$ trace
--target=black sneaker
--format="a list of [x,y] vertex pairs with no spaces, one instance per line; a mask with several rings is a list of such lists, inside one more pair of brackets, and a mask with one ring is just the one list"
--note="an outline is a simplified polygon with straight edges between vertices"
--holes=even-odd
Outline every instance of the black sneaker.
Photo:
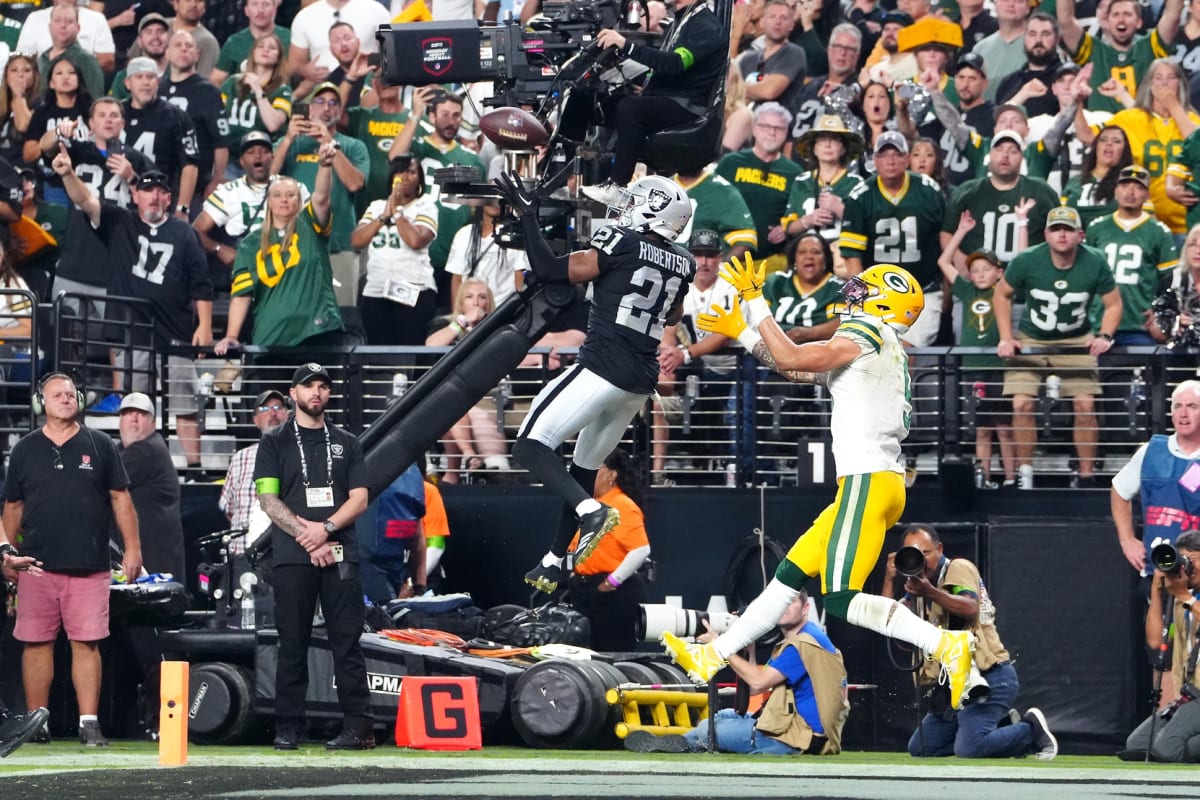
[[574,556],[574,569],[578,569],[594,552],[602,537],[616,527],[620,520],[619,510],[605,504],[601,504],[599,509],[580,516],[580,526],[579,541]]
[[105,747],[109,746],[109,742],[102,734],[98,721],[92,720],[81,722],[79,729],[79,740],[81,744],[87,747]]
[[376,743],[372,730],[362,731],[346,728],[337,737],[326,742],[325,747],[329,750],[364,750],[375,749]]
[[656,735],[647,731],[635,730],[629,733],[624,741],[624,748],[632,752],[641,753],[686,753],[691,751],[691,745],[685,736],[677,734],[668,734]]
[[28,740],[35,744],[49,744],[51,741],[51,736],[49,732],[47,721],[43,721],[40,727],[37,728],[34,733]]
[[1023,717],[1023,721],[1030,725],[1033,735],[1033,753],[1037,759],[1050,760],[1056,757],[1058,750],[1058,743],[1049,728],[1043,713],[1038,708],[1029,708]]
[[295,751],[299,749],[300,741],[300,733],[293,727],[285,725],[277,725],[273,743],[274,749],[280,751]]
[[524,580],[538,591],[551,594],[556,590],[563,577],[563,570],[561,566],[544,566],[540,563],[525,574]]
[[6,757],[32,738],[44,728],[49,715],[48,709],[39,708],[22,715],[10,715],[0,727],[0,758]]

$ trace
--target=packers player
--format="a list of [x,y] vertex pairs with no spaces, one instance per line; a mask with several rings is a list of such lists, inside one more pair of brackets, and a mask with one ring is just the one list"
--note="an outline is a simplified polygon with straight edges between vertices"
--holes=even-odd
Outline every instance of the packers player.
[[924,306],[924,291],[909,272],[892,264],[879,264],[848,280],[842,294],[846,301],[845,317],[831,339],[795,345],[773,319],[762,295],[763,272],[748,261],[727,263],[723,273],[745,303],[751,322],[748,326],[738,302],[730,312],[715,306],[712,314],[699,316],[698,327],[738,339],[748,352],[792,381],[825,383],[832,398],[831,432],[839,485],[835,499],[792,546],[773,579],[728,631],[705,645],[690,645],[667,633],[662,639],[669,652],[694,680],[707,681],[725,665],[727,657],[746,646],[770,629],[810,576],[820,576],[826,610],[855,624],[911,643],[943,663],[955,709],[986,684],[972,664],[973,639],[967,631],[942,631],[891,599],[862,592],[863,584],[879,558],[886,531],[899,520],[905,504],[904,468],[900,461],[901,442],[908,434],[911,407],[907,357],[899,337],[918,318]]

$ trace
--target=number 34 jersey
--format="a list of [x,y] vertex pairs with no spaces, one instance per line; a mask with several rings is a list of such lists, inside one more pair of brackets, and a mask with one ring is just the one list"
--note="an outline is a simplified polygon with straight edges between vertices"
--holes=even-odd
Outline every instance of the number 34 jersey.
[[682,301],[695,276],[696,262],[685,248],[652,234],[646,234],[621,226],[605,226],[593,232],[590,245],[599,255],[599,274],[592,282],[593,295],[587,335],[579,356],[580,364],[619,388],[631,392],[648,394],[654,389],[658,374],[657,352],[667,319]]

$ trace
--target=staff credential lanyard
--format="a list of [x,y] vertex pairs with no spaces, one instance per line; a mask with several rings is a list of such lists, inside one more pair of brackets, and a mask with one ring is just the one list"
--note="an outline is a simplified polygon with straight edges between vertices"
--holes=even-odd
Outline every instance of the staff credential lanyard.
[[332,473],[333,469],[331,444],[328,424],[323,421],[324,442],[327,459],[327,478],[329,485],[324,487],[312,488],[310,484],[306,458],[303,448],[298,422],[293,420],[295,437],[298,448],[303,482],[305,487],[306,501],[307,506],[311,508],[330,508],[334,506],[334,500],[332,486]]

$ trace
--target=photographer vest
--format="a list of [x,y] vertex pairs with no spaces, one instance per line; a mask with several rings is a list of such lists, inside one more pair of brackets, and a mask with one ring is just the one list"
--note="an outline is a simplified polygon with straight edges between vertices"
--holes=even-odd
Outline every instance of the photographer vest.
[[[831,652],[823,648],[808,632],[788,637],[773,649],[772,659],[789,646],[797,649],[812,685],[825,740],[817,754],[828,755],[841,753],[841,734],[850,710],[847,694],[847,676],[840,651]],[[797,709],[793,689],[784,682],[772,690],[758,717],[756,729],[802,752],[808,752],[816,734]]]
[[[954,595],[957,589],[964,590],[974,595],[978,603],[978,613],[975,623],[968,628],[976,637],[975,664],[981,673],[1011,658],[1000,639],[995,624],[995,609],[977,568],[972,562],[966,559],[943,559],[934,585]],[[926,607],[918,614],[934,625],[944,629],[962,629],[961,619],[952,615],[939,605],[918,599]],[[923,673],[923,682],[937,681],[941,669],[940,662],[931,658],[926,661]]]
[[1186,489],[1181,482],[1188,470],[1200,470],[1200,461],[1186,459],[1171,452],[1168,436],[1159,434],[1152,437],[1146,448],[1140,474],[1140,491],[1144,517],[1142,538],[1146,553],[1146,565],[1142,575],[1152,574],[1151,549],[1159,543],[1173,543],[1181,531],[1200,527],[1200,492]]

